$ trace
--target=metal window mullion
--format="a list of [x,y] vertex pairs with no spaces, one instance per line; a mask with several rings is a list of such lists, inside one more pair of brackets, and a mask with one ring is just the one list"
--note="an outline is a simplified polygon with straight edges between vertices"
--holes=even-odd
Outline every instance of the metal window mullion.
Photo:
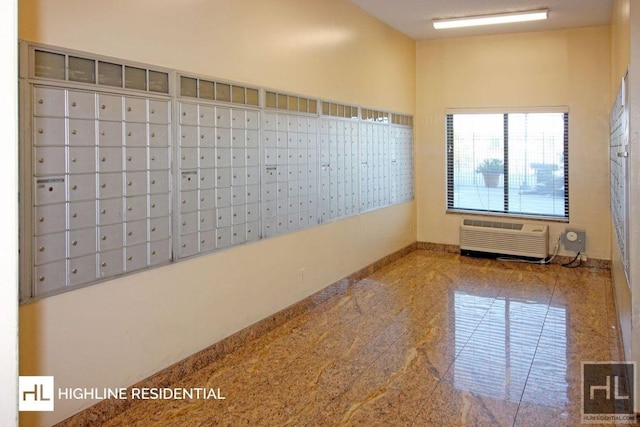
[[509,212],[509,174],[508,176],[509,167],[508,163],[509,153],[508,143],[509,141],[508,120],[508,115],[506,112],[503,116],[503,137],[504,141],[503,144],[504,148],[503,163],[503,174],[504,178],[503,183],[504,196],[503,203],[503,209],[505,213]]

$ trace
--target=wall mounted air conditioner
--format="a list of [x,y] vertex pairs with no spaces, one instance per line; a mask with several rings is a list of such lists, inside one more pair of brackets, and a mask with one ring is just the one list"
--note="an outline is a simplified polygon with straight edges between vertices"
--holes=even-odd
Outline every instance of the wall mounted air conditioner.
[[548,226],[538,224],[512,223],[467,219],[463,219],[460,226],[460,249],[463,254],[481,253],[488,254],[497,254],[545,259],[548,255]]

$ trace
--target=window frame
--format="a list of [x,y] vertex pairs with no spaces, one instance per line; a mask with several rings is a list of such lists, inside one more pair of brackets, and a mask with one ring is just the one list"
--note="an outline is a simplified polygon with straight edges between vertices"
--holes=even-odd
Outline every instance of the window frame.
[[[446,214],[465,214],[489,216],[503,216],[511,218],[521,218],[563,222],[568,223],[570,219],[569,155],[569,110],[565,107],[537,107],[529,108],[503,109],[499,110],[491,109],[449,109],[445,111],[445,133],[446,187]],[[509,143],[509,133],[508,126],[509,114],[525,114],[546,113],[563,113],[564,130],[563,143],[563,157],[564,215],[556,215],[521,212],[509,212],[509,173],[508,169]],[[454,207],[455,201],[454,197],[455,187],[454,166],[455,162],[454,153],[454,115],[466,115],[475,114],[499,114],[503,116],[503,149],[504,179],[503,210],[478,209]]]

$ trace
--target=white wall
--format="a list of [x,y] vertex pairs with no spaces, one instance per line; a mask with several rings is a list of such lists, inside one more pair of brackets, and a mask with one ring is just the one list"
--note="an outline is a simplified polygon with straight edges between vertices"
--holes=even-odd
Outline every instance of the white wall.
[[3,59],[3,65],[0,69],[0,91],[3,95],[0,99],[0,115],[3,119],[0,128],[0,140],[4,142],[0,157],[0,200],[4,201],[0,214],[0,286],[0,357],[0,425],[7,427],[17,425],[17,397],[18,353],[18,311],[17,300],[18,278],[18,235],[17,231],[18,217],[18,201],[17,196],[18,178],[18,139],[17,68],[17,0],[0,2],[0,55]]
[[449,244],[459,244],[459,223],[464,214],[446,214],[446,164],[444,115],[447,108],[509,108],[567,106],[569,110],[569,164],[570,224],[549,222],[551,247],[566,227],[585,229],[587,234],[586,254],[591,258],[610,259],[610,238],[608,140],[610,65],[609,26],[548,32],[525,33],[417,42],[416,76],[417,80],[416,121],[416,193],[418,197],[418,240]]
[[[409,202],[333,223],[193,259],[30,303],[20,307],[21,374],[54,375],[58,387],[120,387],[132,384],[309,295],[380,258],[415,241],[415,203]],[[412,114],[415,106],[415,43],[360,10],[346,0],[220,0],[177,2],[142,0],[131,2],[68,0],[24,0],[20,2],[20,37],[28,40],[127,59],[324,98]],[[46,425],[64,419],[92,402],[57,401],[55,413],[20,414],[24,425]],[[305,283],[299,283],[300,269],[305,268]]]

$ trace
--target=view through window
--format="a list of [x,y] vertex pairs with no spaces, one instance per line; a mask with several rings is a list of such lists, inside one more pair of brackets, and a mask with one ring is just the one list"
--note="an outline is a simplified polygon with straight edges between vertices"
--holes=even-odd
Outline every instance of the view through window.
[[550,217],[568,218],[568,113],[532,113],[476,114],[447,114],[447,208],[451,211],[479,211]]

